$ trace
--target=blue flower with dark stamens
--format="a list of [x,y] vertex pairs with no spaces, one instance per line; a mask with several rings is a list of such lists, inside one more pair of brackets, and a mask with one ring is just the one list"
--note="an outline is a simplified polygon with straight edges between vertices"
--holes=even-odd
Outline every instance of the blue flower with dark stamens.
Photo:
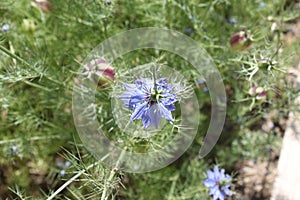
[[220,170],[219,171],[218,166],[214,166],[214,170],[213,171],[209,170],[207,172],[207,176],[208,178],[203,181],[203,183],[205,186],[210,188],[209,194],[212,195],[214,200],[223,200],[227,197],[225,196],[230,196],[233,194],[231,190],[228,188],[230,188],[231,176],[227,175],[225,175],[225,170],[223,169]]
[[124,84],[125,90],[127,91],[120,95],[120,99],[124,102],[124,107],[132,110],[132,114],[130,118],[130,121],[141,119],[145,129],[150,126],[158,128],[161,118],[164,118],[172,123],[174,120],[170,111],[174,111],[176,108],[174,104],[177,100],[176,95],[172,93],[173,86],[170,84],[168,84],[168,78],[163,78],[157,79],[155,82],[148,78],[142,78],[135,81],[135,84]]

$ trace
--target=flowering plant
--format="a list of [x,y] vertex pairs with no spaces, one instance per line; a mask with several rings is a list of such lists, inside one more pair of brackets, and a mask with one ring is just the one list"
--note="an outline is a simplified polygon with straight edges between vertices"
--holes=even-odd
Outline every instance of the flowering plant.
[[132,110],[132,114],[130,120],[132,121],[137,119],[141,119],[145,129],[150,126],[158,128],[161,118],[164,118],[172,123],[174,120],[170,111],[174,111],[176,108],[174,104],[177,100],[176,95],[172,93],[173,86],[170,84],[168,84],[168,78],[161,78],[157,80],[152,80],[148,78],[143,78],[136,80],[135,84],[124,84],[126,91],[119,97],[124,103],[124,107]]
[[232,192],[229,188],[230,188],[230,183],[232,179],[231,176],[225,174],[225,170],[223,169],[219,170],[218,168],[219,167],[215,165],[213,171],[209,170],[207,172],[207,179],[204,180],[203,183],[206,187],[210,188],[209,194],[212,195],[214,200],[224,200],[226,196],[232,196],[233,193]]

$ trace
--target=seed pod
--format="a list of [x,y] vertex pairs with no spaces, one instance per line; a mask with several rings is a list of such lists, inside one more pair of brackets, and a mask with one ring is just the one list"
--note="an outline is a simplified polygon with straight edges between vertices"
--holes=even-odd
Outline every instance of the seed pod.
[[252,40],[252,36],[250,32],[251,31],[248,31],[242,30],[238,32],[233,34],[230,39],[230,44],[232,49],[236,51],[242,51],[247,49],[251,46]]

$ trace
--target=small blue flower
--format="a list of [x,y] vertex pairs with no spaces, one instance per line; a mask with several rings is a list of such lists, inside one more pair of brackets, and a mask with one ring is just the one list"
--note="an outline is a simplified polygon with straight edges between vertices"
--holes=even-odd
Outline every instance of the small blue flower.
[[10,30],[10,26],[8,24],[4,24],[1,29],[2,32],[6,32]]
[[60,172],[60,176],[63,177],[65,174],[66,172],[63,168]]
[[19,146],[14,145],[10,146],[10,154],[13,156],[17,155],[18,151],[18,147]]
[[190,35],[195,32],[194,28],[190,27],[186,27],[184,30],[184,33],[188,35]]
[[228,18],[224,19],[226,20],[226,23],[231,24],[237,24],[238,22],[237,18],[233,17],[232,18]]
[[141,119],[145,129],[150,126],[158,128],[161,118],[164,118],[172,123],[174,120],[170,111],[174,111],[176,108],[174,104],[177,100],[176,95],[172,93],[173,86],[170,84],[168,84],[168,78],[161,78],[154,81],[148,78],[142,78],[135,81],[135,84],[124,84],[126,91],[120,95],[120,99],[124,102],[124,107],[132,110],[132,114],[130,118],[130,121]]
[[260,2],[259,7],[259,9],[263,9],[264,8],[266,4],[264,2]]
[[207,172],[207,176],[208,178],[203,181],[203,183],[206,187],[210,188],[209,195],[212,195],[214,200],[223,200],[227,197],[225,196],[232,196],[233,193],[232,192],[229,188],[230,188],[230,183],[232,179],[231,176],[230,176],[226,174],[225,176],[225,170],[223,169],[219,170],[218,168],[219,167],[215,165],[213,171],[209,170]]
[[201,85],[204,84],[205,84],[206,81],[203,79],[198,79],[196,80],[197,84]]
[[66,173],[66,169],[70,167],[71,166],[71,162],[67,161],[63,162],[59,160],[57,161],[56,162],[56,163],[61,169],[59,173],[59,174],[62,178]]

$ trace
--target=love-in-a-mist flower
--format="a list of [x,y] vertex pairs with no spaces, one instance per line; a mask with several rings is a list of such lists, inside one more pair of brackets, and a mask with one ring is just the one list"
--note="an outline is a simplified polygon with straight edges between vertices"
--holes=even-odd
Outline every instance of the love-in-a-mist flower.
[[124,84],[126,91],[120,95],[120,99],[124,102],[124,107],[132,110],[132,114],[130,118],[130,121],[141,119],[145,129],[149,127],[149,126],[158,128],[162,117],[171,122],[174,122],[171,111],[174,111],[176,108],[174,104],[177,100],[176,95],[172,91],[173,87],[172,84],[168,84],[168,78],[160,78],[156,80],[153,80],[149,78],[142,78],[135,81],[135,84]]
[[233,34],[230,39],[230,44],[232,49],[236,51],[242,51],[248,49],[251,45],[253,38],[252,40],[252,36],[250,32],[251,31],[242,30],[238,32]]
[[203,182],[204,185],[210,189],[209,194],[210,195],[212,195],[213,199],[216,200],[223,200],[228,196],[232,196],[233,193],[232,192],[230,189],[230,184],[232,179],[230,175],[225,174],[225,170],[223,169],[219,170],[218,168],[219,167],[215,165],[213,171],[209,170],[207,172],[207,180],[206,178]]

